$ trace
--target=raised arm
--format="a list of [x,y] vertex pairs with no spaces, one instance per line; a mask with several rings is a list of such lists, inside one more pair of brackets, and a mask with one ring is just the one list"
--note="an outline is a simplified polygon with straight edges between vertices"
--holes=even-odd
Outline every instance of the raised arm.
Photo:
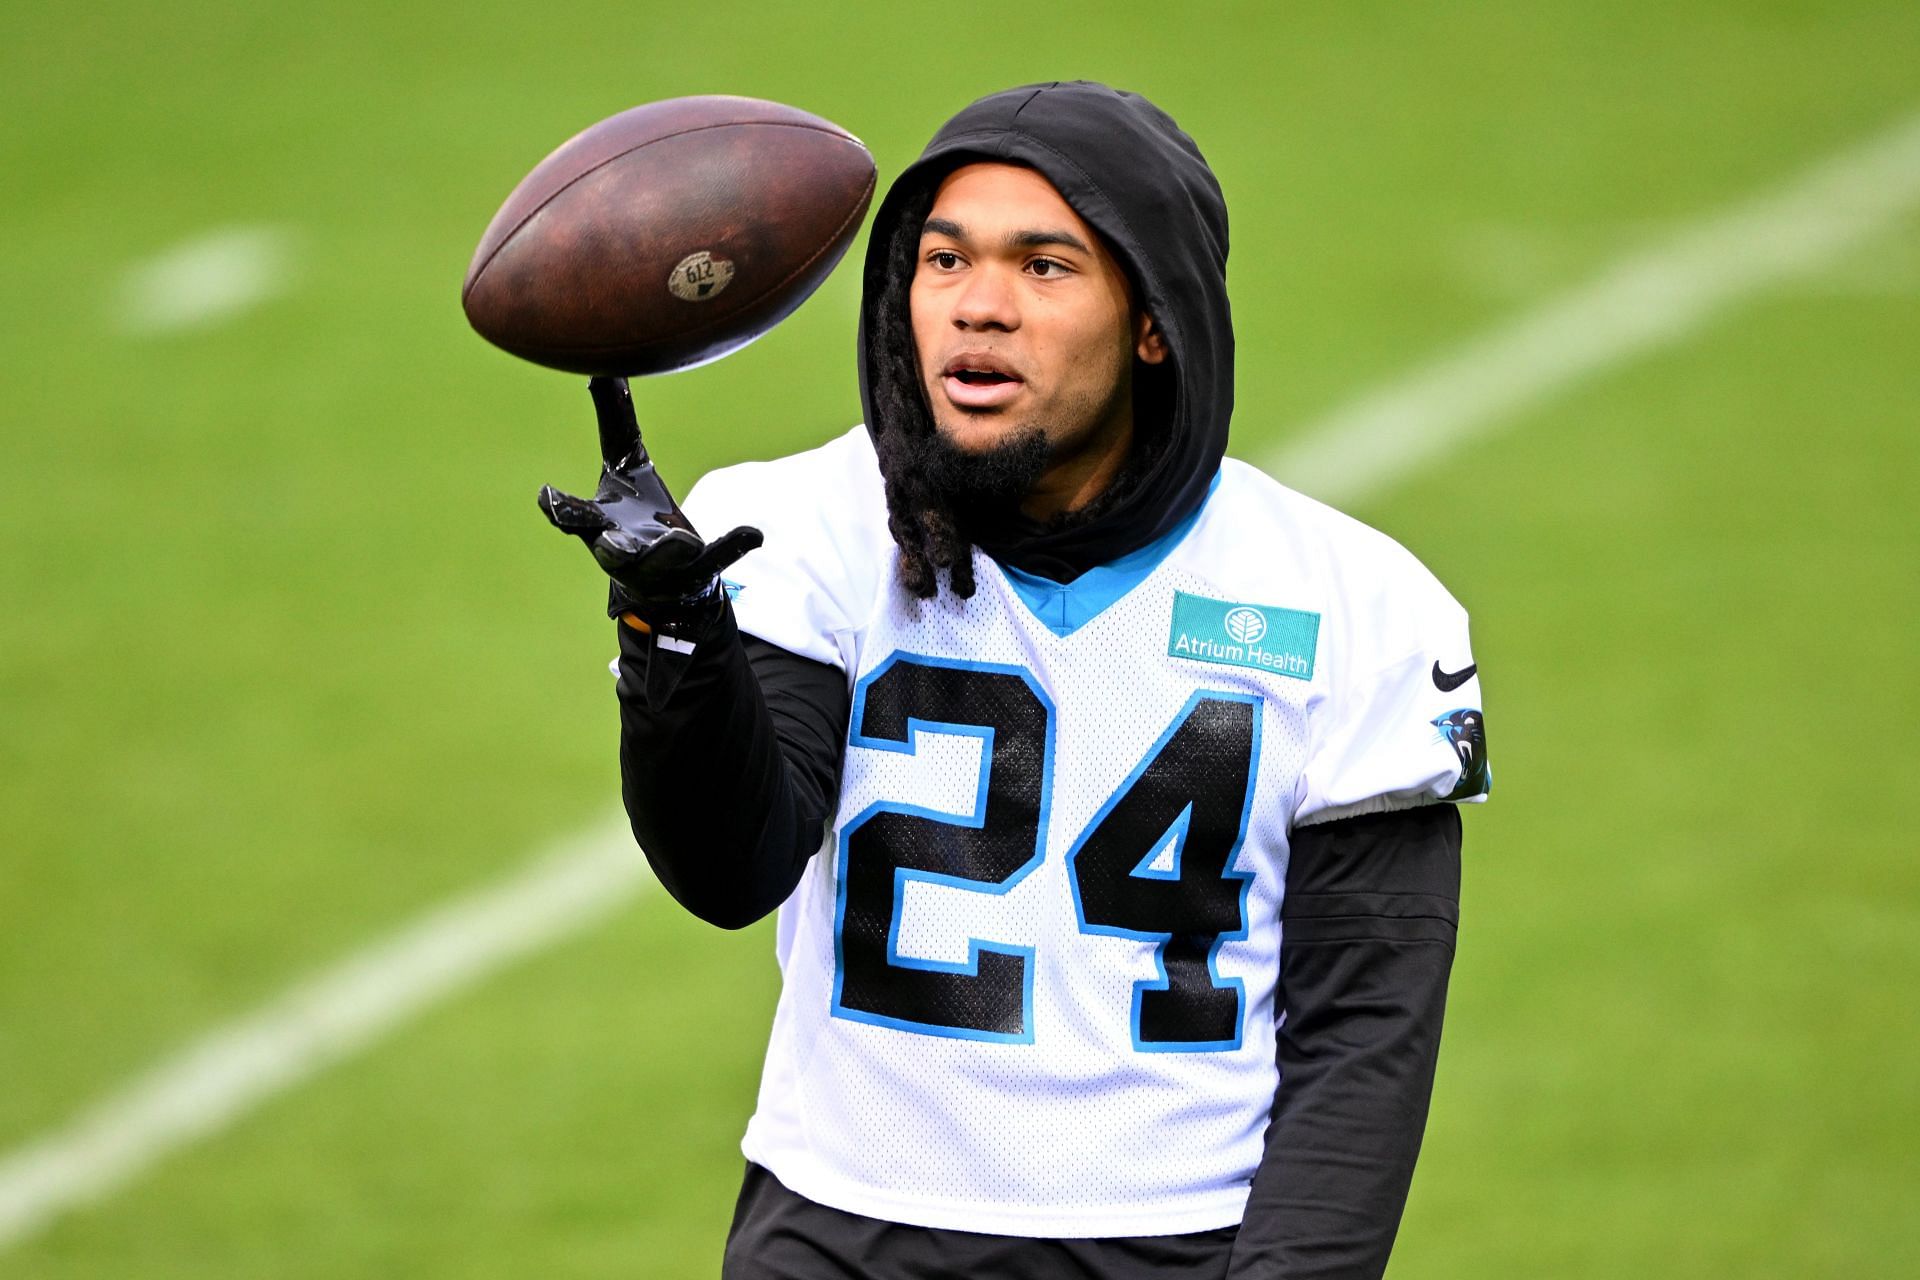
[[[664,887],[693,914],[722,927],[741,928],[769,913],[788,897],[823,838],[835,801],[849,713],[849,697],[843,672],[737,632],[729,609],[722,612],[688,655],[661,648],[656,639],[621,623],[620,693],[622,794],[634,833]],[[646,695],[649,671],[664,663],[681,668],[668,679],[673,692],[662,702]]]
[[739,634],[720,573],[762,541],[758,530],[742,526],[707,544],[683,514],[643,447],[625,380],[599,377],[589,384],[598,416],[603,465],[599,487],[591,500],[543,487],[539,503],[553,525],[582,539],[610,580],[609,613],[619,620],[622,790],[634,833],[659,878],[676,899],[701,918],[726,927],[741,927],[765,915],[786,898],[821,841],[836,789],[849,705],[845,679],[837,669]]

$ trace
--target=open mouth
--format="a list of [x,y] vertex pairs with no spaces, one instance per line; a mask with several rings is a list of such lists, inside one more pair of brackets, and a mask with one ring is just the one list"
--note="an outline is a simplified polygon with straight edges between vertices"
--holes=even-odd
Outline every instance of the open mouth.
[[983,350],[955,352],[942,367],[941,382],[947,401],[957,408],[968,411],[996,411],[1009,405],[1024,393],[1024,379],[995,352]]

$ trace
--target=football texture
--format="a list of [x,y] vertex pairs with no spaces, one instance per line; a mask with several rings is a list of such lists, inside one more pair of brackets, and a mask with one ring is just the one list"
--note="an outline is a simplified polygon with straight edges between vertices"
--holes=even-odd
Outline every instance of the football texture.
[[859,140],[830,122],[791,106],[744,97],[713,95],[671,99],[638,106],[595,124],[558,147],[512,191],[485,231],[466,274],[461,300],[470,323],[484,338],[512,354],[555,369],[597,376],[635,376],[675,371],[717,359],[753,341],[792,313],[829,274],[857,233],[875,187],[875,162]]

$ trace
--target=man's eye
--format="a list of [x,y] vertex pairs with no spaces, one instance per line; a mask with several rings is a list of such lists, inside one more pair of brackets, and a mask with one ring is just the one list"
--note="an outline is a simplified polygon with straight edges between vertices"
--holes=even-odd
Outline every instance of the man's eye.
[[927,260],[939,270],[954,270],[959,264],[959,258],[956,253],[949,251],[933,251]]
[[1039,277],[1046,278],[1062,276],[1068,273],[1068,269],[1060,262],[1049,259],[1036,259],[1029,266],[1029,270]]

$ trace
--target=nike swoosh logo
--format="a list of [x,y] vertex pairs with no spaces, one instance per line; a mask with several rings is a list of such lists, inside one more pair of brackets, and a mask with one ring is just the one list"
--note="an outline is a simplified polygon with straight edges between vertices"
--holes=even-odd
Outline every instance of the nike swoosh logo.
[[1457,673],[1448,673],[1443,670],[1437,660],[1433,665],[1431,674],[1434,685],[1442,692],[1451,692],[1462,685],[1476,674],[1478,664],[1471,664]]

